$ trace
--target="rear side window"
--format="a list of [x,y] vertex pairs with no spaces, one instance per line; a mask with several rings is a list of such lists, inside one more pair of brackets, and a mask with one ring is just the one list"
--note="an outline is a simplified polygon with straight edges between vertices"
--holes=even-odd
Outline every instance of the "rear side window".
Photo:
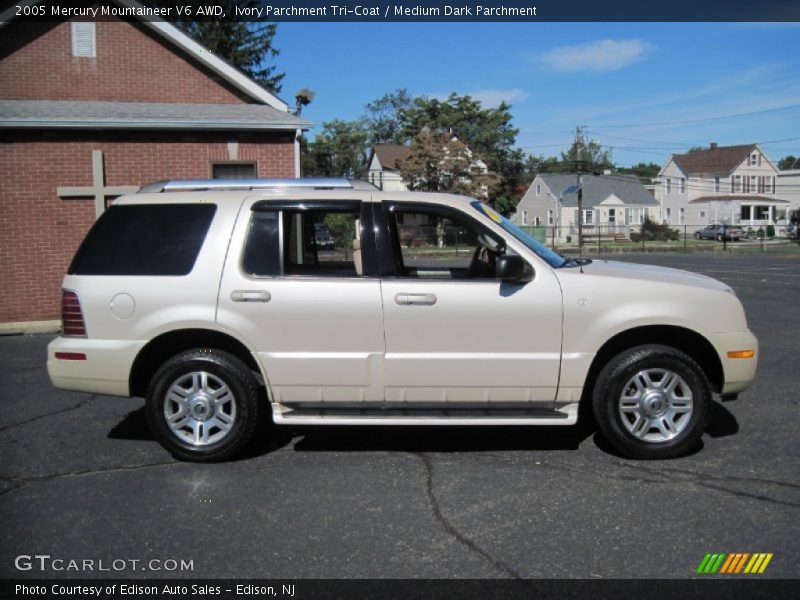
[[186,275],[191,272],[216,210],[216,204],[160,204],[156,205],[132,205],[113,206],[104,212],[86,236],[67,273],[77,275],[141,275],[174,276]]

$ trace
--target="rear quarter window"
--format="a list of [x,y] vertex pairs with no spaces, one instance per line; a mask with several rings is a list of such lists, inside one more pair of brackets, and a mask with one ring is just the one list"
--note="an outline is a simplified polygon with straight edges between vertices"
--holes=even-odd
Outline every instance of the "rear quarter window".
[[71,264],[68,273],[72,275],[140,275],[177,276],[190,274],[202,246],[216,210],[216,204],[159,204],[155,205],[129,205],[113,206],[104,212],[88,233]]

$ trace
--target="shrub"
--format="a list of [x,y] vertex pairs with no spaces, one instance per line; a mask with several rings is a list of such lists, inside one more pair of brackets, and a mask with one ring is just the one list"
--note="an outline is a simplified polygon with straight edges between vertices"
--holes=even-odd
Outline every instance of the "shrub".
[[659,224],[646,218],[641,227],[640,232],[632,232],[631,239],[634,242],[640,242],[644,239],[646,241],[676,241],[680,240],[680,230],[671,228],[665,224]]
[[766,235],[771,238],[775,236],[775,227],[771,224],[767,226],[766,231]]

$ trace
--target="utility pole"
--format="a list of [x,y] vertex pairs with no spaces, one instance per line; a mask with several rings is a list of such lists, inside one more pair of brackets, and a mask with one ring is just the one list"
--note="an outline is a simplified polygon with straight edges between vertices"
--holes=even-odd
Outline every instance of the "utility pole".
[[577,191],[578,211],[578,241],[579,249],[583,248],[583,203],[582,180],[581,174],[584,164],[582,153],[583,139],[583,126],[576,126],[575,135],[576,160],[575,161]]

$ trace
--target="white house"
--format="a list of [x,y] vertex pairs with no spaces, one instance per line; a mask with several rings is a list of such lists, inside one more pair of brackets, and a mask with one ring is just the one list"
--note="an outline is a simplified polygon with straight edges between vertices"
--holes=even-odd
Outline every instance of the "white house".
[[408,146],[397,144],[376,144],[372,149],[369,163],[368,180],[380,189],[387,191],[408,191],[408,187],[402,178],[401,171],[402,162],[409,156],[411,150]]
[[661,221],[672,225],[699,226],[714,223],[729,223],[744,226],[758,226],[781,223],[786,216],[786,210],[789,202],[776,192],[779,171],[757,144],[751,144],[722,147],[713,142],[707,149],[694,150],[684,154],[672,155],[661,170],[657,179],[656,196],[659,201]]
[[787,201],[787,209],[795,212],[800,210],[800,169],[792,169],[779,171],[777,177],[777,196]]
[[[645,189],[635,176],[619,174],[606,174],[602,175],[584,174],[581,178],[584,232],[590,235],[598,233],[629,235],[630,231],[638,229],[646,218],[656,219],[658,211],[658,202]],[[569,236],[574,239],[577,233],[578,213],[578,200],[575,188],[577,180],[575,174],[538,174],[518,204],[514,219],[519,225],[557,227],[557,237],[562,240]]]

